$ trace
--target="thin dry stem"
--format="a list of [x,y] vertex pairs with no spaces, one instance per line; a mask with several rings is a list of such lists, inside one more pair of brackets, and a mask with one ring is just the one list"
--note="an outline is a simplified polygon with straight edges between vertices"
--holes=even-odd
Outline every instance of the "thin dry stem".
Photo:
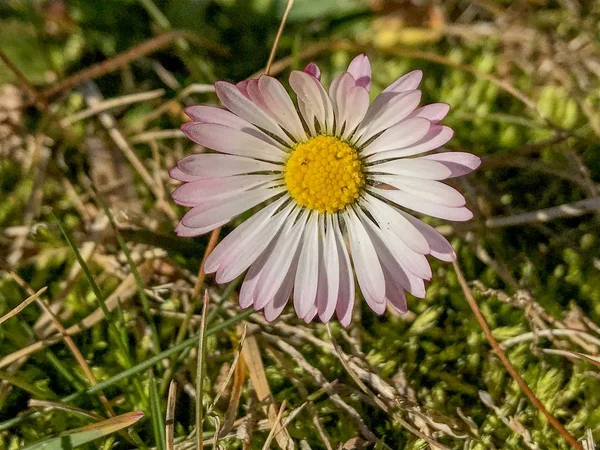
[[198,276],[195,283],[193,293],[193,297],[194,299],[198,297],[202,288],[204,284],[205,278],[204,267],[206,260],[212,251],[216,246],[218,242],[221,229],[221,226],[212,231],[200,265]]
[[175,380],[171,380],[169,387],[165,420],[166,449],[167,450],[173,450],[174,446],[174,433],[175,415],[175,411],[177,392],[177,383]]
[[23,310],[30,304],[38,299],[40,295],[42,295],[47,289],[46,285],[36,292],[32,294],[26,299],[6,314],[0,318],[0,324],[13,317],[19,314]]
[[265,71],[265,75],[269,75],[271,66],[274,60],[278,45],[281,37],[290,12],[294,2],[294,0],[288,0],[287,5],[285,10],[275,39],[269,56]]
[[578,450],[584,450],[581,445],[569,432],[546,408],[529,387],[512,364],[494,337],[470,289],[457,260],[454,260],[453,266],[466,299],[487,339],[497,355],[511,376],[530,400],[544,415],[550,423],[572,447]]
[[196,389],[196,424],[197,446],[198,449],[203,448],[203,401],[204,369],[205,341],[206,321],[209,299],[208,290],[205,290],[202,313],[202,319],[200,327],[200,337],[198,345],[197,358]]
[[[69,349],[77,361],[89,382],[92,386],[97,384],[98,382],[95,376],[86,361],[81,352],[68,332],[45,301],[36,297],[36,300],[38,304],[47,315],[51,318],[54,325],[61,335]],[[116,415],[110,403],[103,392],[104,391],[98,391],[97,395],[104,408],[109,416],[114,416]],[[9,274],[19,285],[29,293],[34,293],[33,289],[16,273],[10,270]]]

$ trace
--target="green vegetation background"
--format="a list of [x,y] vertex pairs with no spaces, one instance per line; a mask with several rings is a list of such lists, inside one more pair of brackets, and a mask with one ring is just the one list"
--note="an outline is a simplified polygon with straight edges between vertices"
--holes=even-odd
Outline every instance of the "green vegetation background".
[[[593,358],[600,356],[600,212],[494,228],[490,219],[544,209],[596,197],[600,175],[600,76],[599,1],[499,0],[420,2],[385,0],[296,0],[276,56],[289,64],[277,68],[279,78],[315,59],[320,65],[326,82],[341,71],[356,52],[367,52],[373,64],[374,95],[401,74],[416,68],[424,69],[424,102],[443,101],[453,106],[445,122],[457,131],[448,147],[481,155],[485,163],[476,173],[457,183],[477,216],[470,224],[431,222],[449,234],[488,323],[500,342],[534,331],[534,335],[508,347],[507,355],[543,403],[577,437],[600,437],[600,372]],[[95,256],[87,256],[91,275],[107,298],[132,269],[89,186],[91,178],[111,207],[136,265],[152,258],[155,263],[143,278],[152,319],[143,311],[144,290],[74,340],[99,382],[109,379],[155,355],[157,340],[162,351],[174,346],[182,321],[170,313],[201,312],[198,300],[190,296],[208,235],[190,241],[173,239],[173,221],[184,209],[157,203],[157,196],[94,116],[65,126],[61,121],[86,107],[85,92],[74,86],[48,98],[45,110],[30,103],[10,68],[0,62],[0,315],[6,314],[30,295],[9,276],[10,267],[35,290],[48,286],[44,299],[54,305],[65,327],[76,324],[99,306],[88,277],[79,271],[75,255],[61,234],[54,213],[80,250],[91,241]],[[160,131],[176,130],[184,120],[181,105],[217,101],[213,93],[183,93],[189,84],[210,84],[219,79],[241,80],[264,68],[286,3],[276,0],[5,0],[0,3],[0,49],[40,92],[78,71],[129,50],[168,30],[188,30],[196,35],[137,58],[92,81],[105,100],[161,88],[165,91],[154,99],[108,110],[142,164],[167,194],[175,188],[165,172],[179,158],[195,150],[187,141]],[[343,349],[421,408],[425,423],[397,402],[392,410],[449,448],[562,449],[569,447],[524,396],[491,351],[466,302],[450,265],[432,261],[434,275],[425,300],[410,299],[410,314],[375,316],[362,303],[348,336],[335,323],[332,329]],[[96,396],[86,394],[32,416],[29,400],[59,401],[90,385],[66,344],[59,342],[29,356],[23,363],[0,368],[0,449],[13,449],[98,420],[74,411],[71,406],[104,415]],[[285,400],[291,412],[323,385],[273,342],[287,341],[331,382],[337,379],[336,392],[359,413],[365,427],[377,438],[374,448],[419,449],[429,445],[409,432],[360,391],[336,356],[317,344],[330,341],[323,324],[302,325],[289,313],[281,322],[292,327],[267,326],[251,315],[266,337],[258,333],[268,382],[278,404]],[[133,427],[146,446],[164,448],[159,431],[166,404],[165,382],[174,376],[181,386],[196,384],[195,352],[177,353],[174,374],[160,363],[104,389],[117,414],[142,409],[147,417]],[[286,427],[296,444],[327,448],[314,425],[315,416],[325,429],[333,448],[354,438],[369,441],[363,429],[325,393],[317,397]],[[235,356],[239,337],[233,324],[209,336],[204,401],[210,404]],[[0,326],[0,359],[44,338],[45,328],[34,327],[42,312],[35,302]],[[218,286],[208,277],[212,314],[209,328],[236,314],[235,286]],[[194,428],[194,395],[183,389],[175,413],[175,436],[186,437]],[[117,434],[91,444],[89,448],[132,448],[132,444]],[[253,410],[254,389],[245,382],[237,417]],[[261,448],[269,431],[256,430],[249,448]],[[243,448],[236,436],[220,440],[223,448]],[[220,401],[211,414],[223,421],[228,403]],[[592,361],[570,354],[547,353],[547,348],[585,353]],[[215,421],[207,419],[204,429],[210,436]],[[197,333],[196,321],[181,336]]]

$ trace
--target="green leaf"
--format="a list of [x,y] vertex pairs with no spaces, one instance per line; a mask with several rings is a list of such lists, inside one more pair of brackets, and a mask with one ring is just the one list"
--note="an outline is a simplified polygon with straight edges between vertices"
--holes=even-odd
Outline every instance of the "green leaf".
[[57,437],[45,440],[28,446],[23,450],[62,450],[71,449],[113,433],[132,425],[143,417],[144,413],[140,411],[135,411],[118,416],[96,423],[69,431]]

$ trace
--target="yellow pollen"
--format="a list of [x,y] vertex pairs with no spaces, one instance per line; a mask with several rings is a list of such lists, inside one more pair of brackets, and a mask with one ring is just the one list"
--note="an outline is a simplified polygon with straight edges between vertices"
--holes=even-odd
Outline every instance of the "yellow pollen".
[[332,213],[345,208],[349,204],[353,203],[358,198],[365,181],[362,168],[362,164],[355,149],[334,137],[320,135],[296,146],[286,164],[285,171],[285,180],[288,191],[298,204],[321,213],[325,212]]

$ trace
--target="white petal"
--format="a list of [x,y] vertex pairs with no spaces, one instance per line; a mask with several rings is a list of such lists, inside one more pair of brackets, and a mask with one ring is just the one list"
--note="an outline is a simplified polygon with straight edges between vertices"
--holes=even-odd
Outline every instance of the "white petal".
[[454,221],[465,221],[470,220],[473,216],[472,212],[465,207],[452,208],[430,202],[423,199],[401,191],[395,190],[388,190],[372,188],[371,192],[375,193],[401,206],[424,214],[443,219]]
[[322,259],[325,273],[320,273],[320,276],[325,275],[327,291],[323,294],[319,295],[318,308],[319,317],[324,323],[329,321],[335,311],[340,287],[340,255],[337,246],[335,232],[330,214],[326,214],[326,230],[321,230],[322,236],[324,236],[323,254]]
[[407,269],[416,276],[423,279],[431,279],[432,272],[426,257],[413,251],[400,239],[396,236],[388,229],[382,229],[376,226],[364,213],[359,207],[356,211],[361,220],[370,234],[375,234],[381,242],[385,245],[392,256],[401,266]]
[[428,224],[402,211],[398,211],[420,231],[427,240],[431,249],[430,254],[436,258],[448,262],[453,261],[456,257],[454,250],[449,242],[434,228]]
[[414,251],[420,254],[428,254],[430,250],[428,242],[416,227],[403,216],[399,210],[380,200],[366,193],[363,198],[362,206],[372,215],[382,230],[389,230],[398,238],[402,240],[410,248]]
[[231,197],[240,193],[274,180],[281,176],[271,175],[237,175],[239,176],[212,178],[207,178],[187,183],[179,187],[172,193],[172,197],[175,202],[181,205],[188,206],[193,206],[210,200],[223,199]]
[[451,175],[451,171],[442,163],[417,158],[415,159],[402,159],[394,160],[374,165],[367,166],[367,172],[372,173],[384,173],[431,180],[442,180],[447,178]]
[[181,130],[193,141],[211,149],[221,152],[240,156],[261,159],[272,162],[283,162],[287,156],[285,152],[275,146],[245,132],[237,130],[221,125],[216,124],[194,123],[189,123]]
[[452,139],[454,132],[452,129],[446,126],[435,125],[431,125],[429,132],[417,142],[404,148],[376,154],[367,159],[367,163],[370,163],[383,160],[406,157],[431,151],[440,147]]
[[199,177],[185,173],[179,168],[175,167],[169,170],[169,176],[173,179],[184,182],[188,182],[195,181],[199,179]]
[[255,302],[256,294],[256,289],[260,276],[261,272],[269,259],[273,257],[273,252],[280,240],[285,237],[287,231],[291,228],[291,224],[280,231],[254,263],[250,267],[245,277],[240,289],[239,298],[240,307],[243,309],[247,308]]
[[391,306],[397,311],[402,314],[405,314],[408,310],[407,302],[405,292],[403,286],[397,285],[393,277],[385,267],[383,268],[386,281],[386,298]]
[[313,304],[305,316],[301,318],[308,324],[311,323],[317,313],[317,309],[316,305]]
[[[378,232],[377,229],[367,217],[363,214],[363,222],[365,229],[379,259],[382,269],[384,275],[383,268],[387,269],[388,273],[392,276],[394,283],[402,287],[412,293],[416,296],[421,297],[425,295],[424,283],[421,278],[414,275],[397,259],[392,254],[389,247]],[[383,281],[382,289],[384,290],[384,298],[383,305],[377,305],[373,309],[376,313],[381,314],[385,311],[385,304],[387,299],[385,296],[386,286],[386,282]]]
[[318,134],[315,127],[316,115],[312,108],[308,107],[302,100],[298,99],[298,107],[303,118],[305,123],[307,124],[309,131],[310,136],[315,136]]
[[342,326],[347,327],[350,325],[355,301],[355,286],[353,273],[349,255],[341,232],[337,214],[333,219],[333,226],[340,265],[340,279],[338,296],[335,309],[336,315]]
[[205,273],[213,273],[221,266],[225,258],[230,254],[241,248],[243,243],[248,241],[253,234],[255,230],[262,231],[272,219],[273,213],[290,197],[286,196],[281,198],[260,210],[238,226],[221,241],[208,256],[205,262],[203,269]]
[[344,131],[342,137],[344,139],[349,139],[364,118],[369,106],[369,95],[365,88],[361,86],[354,86],[348,93],[343,119],[344,127],[343,126]]
[[251,123],[272,133],[286,143],[293,145],[293,141],[287,136],[276,122],[266,113],[249,99],[241,93],[239,89],[234,85],[230,83],[220,81],[214,84],[217,95],[221,101],[230,111]]
[[450,105],[446,103],[435,103],[426,105],[414,111],[409,117],[419,117],[427,119],[436,124],[445,118],[448,113],[450,109]]
[[192,179],[207,178],[222,177],[259,172],[278,172],[283,171],[284,167],[283,165],[274,164],[254,159],[231,155],[221,154],[210,153],[206,154],[194,154],[186,157],[178,162],[177,167],[186,175]]
[[348,67],[348,72],[353,76],[356,81],[356,85],[363,87],[368,91],[369,91],[371,83],[371,67],[369,59],[365,54],[359,54],[351,61]]
[[236,198],[225,201],[211,201],[194,207],[183,217],[182,222],[185,226],[195,228],[201,228],[209,225],[213,223],[219,223],[228,219],[230,220],[247,210],[285,191],[285,188],[276,188],[272,189],[259,189],[242,193]]
[[397,93],[417,89],[423,77],[423,72],[420,70],[414,70],[400,77],[394,82],[385,89],[384,89],[383,93],[388,93],[393,92]]
[[186,226],[180,221],[174,230],[177,236],[182,237],[193,237],[201,235],[211,231],[214,229],[224,225],[229,222],[229,219],[221,222],[213,223],[208,226],[200,228],[191,228]]
[[389,128],[374,140],[361,150],[361,156],[364,157],[373,154],[402,148],[413,145],[426,136],[430,128],[431,124],[427,119],[419,118],[407,119]]
[[447,178],[452,178],[462,176],[471,172],[479,167],[481,163],[481,159],[478,157],[469,153],[461,152],[445,152],[424,156],[417,159],[424,159],[438,162],[445,165],[452,173]]
[[356,145],[360,146],[367,142],[370,138],[405,119],[416,108],[420,101],[421,97],[421,92],[416,90],[398,94],[392,94],[393,96],[388,102],[381,106],[375,111],[374,107],[375,103],[370,106],[361,125],[357,131],[357,135],[361,137],[356,141]]
[[279,148],[284,148],[281,144],[259,129],[246,120],[225,109],[207,105],[196,105],[185,108],[186,113],[193,121],[182,125],[181,129],[185,132],[186,128],[192,126],[193,123],[205,123],[221,125],[244,132],[258,138]]
[[[402,98],[403,94],[416,90],[422,78],[422,72],[419,70],[415,70],[401,77],[389,86],[381,93],[377,96],[369,108],[364,123],[365,126],[379,114],[384,107],[387,107],[392,102],[398,101],[398,97]],[[399,118],[395,123],[400,122]]]
[[334,113],[332,104],[326,92],[320,82],[310,75],[300,71],[292,71],[289,80],[291,86],[298,97],[298,100],[303,102],[305,108],[312,111],[316,117],[321,127],[321,131],[327,133],[333,133],[334,117]]
[[319,255],[318,251],[319,245],[318,218],[318,213],[313,212],[310,217],[305,227],[301,244],[301,251],[294,286],[294,307],[299,317],[303,318],[310,309],[314,305],[317,292],[319,269]]
[[219,266],[216,276],[216,281],[220,284],[226,283],[233,280],[247,269],[255,261],[277,234],[286,220],[293,220],[294,214],[290,214],[294,206],[291,204],[282,211],[273,217],[269,217],[263,226],[250,230],[245,234],[247,235],[241,243],[225,255],[222,262]]
[[353,211],[349,210],[344,215],[344,219],[347,226],[351,251],[351,255],[355,270],[357,279],[363,295],[370,307],[375,311],[379,311],[382,303],[384,303],[385,291],[385,280],[377,254],[369,236],[361,222]]
[[299,220],[293,226],[289,232],[279,240],[277,245],[273,252],[273,256],[265,265],[261,272],[256,291],[255,307],[260,309],[273,298],[279,289],[291,264],[301,239],[308,213],[305,211]]
[[460,207],[465,205],[466,201],[463,195],[455,189],[438,181],[418,179],[404,176],[388,175],[378,175],[372,178],[376,181],[388,184],[400,190],[440,205],[451,207]]
[[278,318],[285,307],[290,297],[294,284],[295,275],[297,268],[299,253],[297,250],[289,269],[279,289],[272,300],[265,305],[264,312],[265,319],[270,322]]
[[306,140],[306,134],[298,116],[296,109],[289,95],[281,83],[273,77],[265,76],[261,76],[258,81],[258,86],[260,91],[267,106],[271,112],[273,118],[280,124],[298,140]]
[[[335,131],[335,135],[340,135],[344,122],[349,90],[355,86],[355,81],[351,74],[344,72],[333,80],[330,86],[329,93],[332,103],[336,119]],[[351,103],[347,105],[351,107]]]

